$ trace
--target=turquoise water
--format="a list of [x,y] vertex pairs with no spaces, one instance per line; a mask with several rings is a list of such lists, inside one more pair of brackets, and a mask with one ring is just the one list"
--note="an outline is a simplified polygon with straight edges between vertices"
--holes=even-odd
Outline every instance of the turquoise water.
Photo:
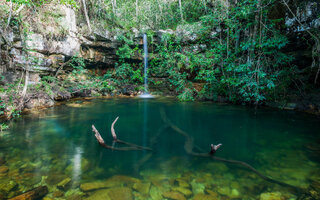
[[[165,124],[160,114],[163,110],[170,121],[194,138],[194,143],[198,148],[193,151],[210,152],[210,144],[223,143],[222,147],[217,151],[216,156],[247,162],[264,174],[278,180],[307,189],[311,182],[320,179],[320,160],[319,156],[320,128],[319,118],[301,113],[268,109],[255,109],[247,107],[195,102],[181,103],[171,99],[94,99],[74,102],[25,115],[11,124],[10,130],[1,133],[0,142],[0,197],[5,198],[14,196],[40,185],[47,185],[49,189],[48,198],[57,199],[106,199],[96,194],[106,190],[112,191],[113,187],[105,186],[88,191],[80,189],[81,184],[109,181],[112,176],[133,177],[138,181],[147,185],[146,192],[142,192],[136,187],[124,180],[120,185],[128,190],[131,196],[124,199],[202,199],[258,199],[265,195],[277,195],[287,199],[296,199],[298,195],[284,187],[269,183],[243,167],[193,156],[187,154],[184,148],[185,138],[170,128],[161,129]],[[108,145],[112,145],[112,137],[110,131],[111,124],[118,115],[120,117],[115,127],[118,138],[125,141],[152,148],[154,152],[140,151],[117,151],[101,147],[94,136],[90,125],[95,125]],[[71,179],[68,187],[61,189],[56,187],[62,180]],[[114,147],[125,147],[126,145],[116,143]],[[158,133],[160,135],[154,142],[150,142]],[[110,199],[122,199],[109,195]],[[14,187],[8,188],[11,183]]]

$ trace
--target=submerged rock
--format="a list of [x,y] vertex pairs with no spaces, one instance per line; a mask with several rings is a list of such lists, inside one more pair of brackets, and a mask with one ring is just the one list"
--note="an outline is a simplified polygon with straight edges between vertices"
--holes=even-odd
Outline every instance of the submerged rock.
[[93,193],[87,198],[84,199],[86,200],[125,200],[132,200],[133,198],[131,189],[127,187],[116,187],[114,188],[98,190]]
[[158,188],[154,186],[151,186],[150,191],[150,195],[152,200],[161,200],[162,198],[162,191]]
[[190,184],[185,180],[181,178],[178,178],[174,180],[178,183],[179,188],[180,187],[184,187],[189,188],[190,186]]
[[191,196],[192,195],[192,191],[186,188],[182,187],[173,187],[172,189],[173,191],[177,191],[181,193],[187,197]]
[[268,193],[264,193],[260,194],[260,200],[285,200],[285,199],[280,192],[266,192]]
[[231,197],[232,198],[236,198],[240,196],[240,192],[236,189],[232,189],[231,192],[230,198]]
[[66,178],[67,178],[67,176],[63,174],[51,174],[51,176],[50,174],[46,180],[46,183],[49,185],[54,186],[52,185],[56,185],[60,182]]
[[195,194],[200,194],[198,193],[202,194],[204,193],[205,185],[204,185],[200,183],[197,183],[194,179],[191,183],[192,188],[192,192]]
[[5,182],[1,182],[0,185],[0,191],[2,191],[6,194],[8,193],[18,186],[18,184],[16,182],[12,181],[3,181]]
[[115,175],[110,178],[106,180],[106,185],[107,183],[108,187],[113,187],[121,185],[123,186],[134,187],[132,186],[136,183],[140,183],[142,181],[138,179],[133,177],[119,175]]
[[133,198],[132,194],[132,190],[130,188],[126,187],[114,187],[116,188],[112,188],[108,189],[108,195],[111,200],[132,200]]
[[134,189],[135,189],[140,192],[141,191],[147,191],[146,193],[150,192],[149,191],[150,183],[148,184],[146,183],[144,184],[140,182],[142,181],[133,177],[118,175],[114,175],[116,176],[113,176],[104,181],[96,181],[92,182],[84,183],[80,185],[80,189],[85,192],[101,189],[105,188],[109,188],[122,186],[135,187]]
[[57,184],[57,188],[63,190],[67,190],[71,185],[71,178],[66,178]]
[[64,195],[64,193],[62,191],[58,190],[54,192],[53,193],[53,197],[55,198],[59,197],[63,197]]
[[171,191],[169,192],[165,192],[161,195],[164,195],[162,196],[169,199],[180,200],[186,200],[186,199],[183,194],[179,193],[180,192]]
[[139,183],[135,183],[133,186],[133,190],[134,189],[142,194],[148,194],[149,192],[150,187],[151,183],[143,183],[137,182]]
[[204,194],[196,194],[193,199],[194,200],[216,200],[219,199],[215,196],[208,195]]
[[101,189],[111,187],[109,186],[111,185],[106,182],[97,181],[95,182],[84,183],[80,185],[80,189],[85,192]]
[[98,199],[105,200],[110,200],[110,197],[108,195],[108,189],[102,189],[104,190],[99,190],[93,193],[87,198],[83,199],[86,200],[100,200]]
[[10,169],[6,166],[0,166],[0,174],[6,174],[9,170]]
[[217,190],[217,191],[219,194],[227,196],[231,196],[231,189],[228,187],[219,187]]

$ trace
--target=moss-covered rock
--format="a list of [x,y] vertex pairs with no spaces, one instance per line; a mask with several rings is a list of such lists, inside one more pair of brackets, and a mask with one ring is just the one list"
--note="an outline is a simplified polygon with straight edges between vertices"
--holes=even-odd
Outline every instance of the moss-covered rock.
[[172,189],[173,191],[177,191],[181,193],[185,196],[188,197],[192,195],[192,191],[186,188],[182,187],[173,187]]
[[165,192],[161,195],[165,198],[176,200],[186,200],[186,199],[183,194],[180,193],[175,191],[171,191],[169,192]]
[[97,182],[92,182],[84,183],[80,185],[80,189],[85,192],[101,189],[110,187],[110,184],[108,182],[96,181]]
[[149,192],[150,187],[151,183],[149,182],[150,183],[145,183],[137,182],[139,183],[135,183],[133,186],[133,189],[141,193],[142,194],[148,194]]
[[279,192],[266,192],[268,193],[264,193],[260,194],[260,200],[285,200],[285,197]]
[[116,188],[112,188],[108,189],[108,196],[109,196],[111,200],[132,200],[133,198],[132,194],[132,190],[130,188],[126,187],[114,187]]

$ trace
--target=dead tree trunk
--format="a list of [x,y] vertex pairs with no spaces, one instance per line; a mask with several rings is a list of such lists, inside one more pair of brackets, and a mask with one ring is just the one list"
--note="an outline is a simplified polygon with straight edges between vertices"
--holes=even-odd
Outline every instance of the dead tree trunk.
[[143,150],[152,151],[152,149],[148,147],[145,147],[141,146],[131,143],[124,141],[118,139],[114,129],[114,126],[117,121],[119,118],[118,116],[114,121],[111,126],[111,133],[114,140],[114,143],[120,143],[130,146],[128,147],[118,147],[110,146],[106,144],[105,143],[103,139],[98,131],[95,127],[96,126],[92,125],[92,129],[95,134],[95,136],[100,145],[108,149],[123,151],[138,150]]
[[231,164],[236,164],[244,167],[248,169],[256,174],[263,179],[269,182],[277,184],[283,186],[287,187],[300,194],[303,193],[304,190],[301,188],[282,182],[266,176],[261,173],[255,169],[255,168],[248,164],[244,162],[236,160],[229,160],[222,158],[220,158],[210,154],[210,150],[209,153],[197,153],[193,151],[194,146],[193,143],[193,138],[188,134],[184,131],[172,123],[167,117],[164,111],[162,109],[161,114],[162,118],[165,123],[171,128],[181,135],[185,137],[185,143],[184,148],[187,153],[188,154],[193,156],[210,158],[214,160],[220,161]]
[[40,199],[45,196],[48,192],[48,190],[47,186],[40,186],[38,187],[33,189],[29,191],[15,197],[8,199],[11,200],[33,200]]

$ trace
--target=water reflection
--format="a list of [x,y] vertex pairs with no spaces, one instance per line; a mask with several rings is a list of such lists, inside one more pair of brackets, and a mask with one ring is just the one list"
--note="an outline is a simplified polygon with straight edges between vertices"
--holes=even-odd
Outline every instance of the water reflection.
[[82,174],[81,167],[81,162],[82,152],[82,148],[80,147],[76,147],[75,149],[75,153],[73,159],[72,158],[73,165],[72,176],[72,180],[78,184],[81,179],[81,172]]
[[[305,187],[320,177],[319,170],[320,166],[319,159],[308,160],[310,156],[314,159],[317,155],[312,149],[317,149],[317,141],[320,140],[318,120],[311,116],[270,110],[254,110],[239,106],[223,106],[210,103],[180,103],[169,100],[165,101],[154,99],[112,99],[108,100],[94,100],[90,107],[70,107],[64,106],[52,108],[45,111],[46,117],[42,114],[22,117],[15,122],[9,132],[11,137],[0,137],[0,185],[12,181],[18,185],[11,193],[16,193],[30,189],[41,183],[41,177],[48,177],[45,183],[51,187],[50,196],[55,192],[57,183],[66,178],[71,178],[74,186],[69,193],[80,191],[79,184],[100,180],[104,181],[114,175],[122,175],[139,178],[141,182],[150,184],[150,191],[162,193],[169,192],[182,184],[187,185],[187,189],[191,191],[189,198],[194,198],[197,194],[197,188],[203,188],[225,198],[231,197],[232,190],[238,199],[259,199],[260,193],[271,191],[288,192],[283,188],[271,185],[253,175],[247,171],[221,163],[217,163],[187,155],[184,148],[185,138],[169,128],[163,128],[164,124],[158,110],[164,109],[168,118],[176,125],[192,136],[196,145],[209,152],[211,143],[224,143],[216,155],[225,158],[241,160],[249,163],[264,173],[287,182]],[[105,149],[99,146],[91,130],[91,124],[95,125],[106,142],[111,146],[112,140],[110,132],[110,126],[116,116],[120,116],[119,120],[115,126],[116,133],[120,139],[143,146],[151,146],[154,150],[151,154],[143,151],[132,151],[122,152]],[[138,193],[131,183],[125,183],[128,187]],[[159,133],[154,142],[150,140]],[[83,194],[88,195],[95,193],[90,191]]]

